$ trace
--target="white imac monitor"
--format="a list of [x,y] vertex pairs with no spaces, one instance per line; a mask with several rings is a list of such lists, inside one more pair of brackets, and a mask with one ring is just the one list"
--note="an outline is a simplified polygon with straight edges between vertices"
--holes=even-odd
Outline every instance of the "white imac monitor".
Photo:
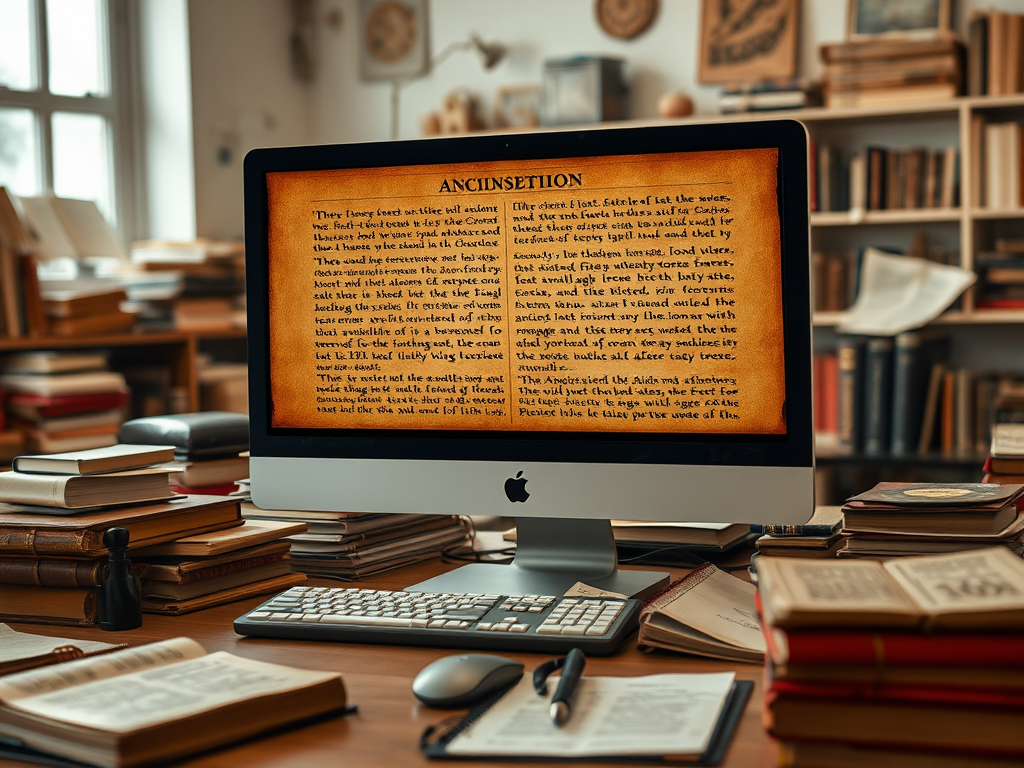
[[252,494],[258,507],[289,509],[516,516],[519,548],[513,565],[474,564],[412,588],[421,590],[559,594],[579,580],[630,595],[648,595],[666,575],[618,569],[609,520],[804,523],[813,511],[812,365],[806,131],[797,121],[565,131],[255,150],[245,160]]

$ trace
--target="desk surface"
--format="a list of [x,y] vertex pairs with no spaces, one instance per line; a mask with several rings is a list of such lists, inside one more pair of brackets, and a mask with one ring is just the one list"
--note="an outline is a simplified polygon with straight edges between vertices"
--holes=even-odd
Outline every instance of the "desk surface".
[[[417,672],[433,660],[460,651],[432,648],[243,638],[232,631],[232,620],[265,598],[257,598],[178,617],[146,615],[141,629],[111,634],[95,628],[74,628],[37,625],[15,625],[22,631],[104,641],[140,644],[177,636],[191,636],[209,651],[225,650],[241,656],[306,668],[341,672],[351,701],[359,706],[358,714],[329,720],[209,753],[179,764],[191,768],[273,768],[345,765],[363,768],[442,764],[446,761],[429,761],[418,752],[418,738],[425,728],[446,718],[452,712],[424,707],[411,694],[411,683]],[[673,672],[708,672],[735,671],[738,678],[754,681],[755,689],[722,766],[757,768],[776,765],[776,748],[761,725],[762,666],[704,660],[665,652],[643,653],[636,649],[635,635],[614,656],[588,659],[588,675],[628,676]],[[439,573],[445,567],[431,562],[362,581],[358,586],[399,589]],[[534,653],[506,654],[525,662],[528,671],[551,655]],[[3,766],[29,766],[17,761],[0,761]],[[493,763],[458,761],[458,765],[473,766]],[[581,762],[576,765],[608,765]]]

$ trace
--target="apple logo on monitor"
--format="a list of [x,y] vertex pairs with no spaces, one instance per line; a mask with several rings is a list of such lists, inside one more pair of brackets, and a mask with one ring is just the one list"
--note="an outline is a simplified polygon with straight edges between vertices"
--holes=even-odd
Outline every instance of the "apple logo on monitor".
[[512,502],[524,502],[531,496],[525,487],[528,480],[522,477],[523,472],[520,470],[514,478],[509,478],[505,481],[504,488],[507,498]]

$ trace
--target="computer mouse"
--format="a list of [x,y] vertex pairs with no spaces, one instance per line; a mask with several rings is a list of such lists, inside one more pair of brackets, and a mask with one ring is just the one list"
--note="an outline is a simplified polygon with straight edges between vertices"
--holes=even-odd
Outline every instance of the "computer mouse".
[[489,694],[516,682],[523,674],[524,664],[502,656],[485,654],[464,654],[445,657],[429,664],[418,673],[412,684],[412,691],[419,700],[432,707],[449,708],[468,706]]

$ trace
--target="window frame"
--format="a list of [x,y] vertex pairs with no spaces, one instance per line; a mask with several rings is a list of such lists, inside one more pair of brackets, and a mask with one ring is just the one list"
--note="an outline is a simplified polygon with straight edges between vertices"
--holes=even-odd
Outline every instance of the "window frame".
[[54,159],[52,117],[55,112],[97,115],[104,119],[108,127],[109,172],[113,191],[114,225],[126,242],[130,242],[143,227],[138,217],[142,207],[136,204],[136,191],[141,188],[137,161],[135,129],[138,124],[135,110],[137,87],[135,60],[137,37],[131,33],[137,26],[137,14],[130,0],[99,0],[101,19],[99,40],[101,60],[105,67],[106,95],[65,96],[49,92],[49,44],[46,20],[47,0],[30,0],[30,33],[34,39],[34,90],[20,91],[0,85],[0,107],[27,109],[35,114],[37,128],[41,193],[54,193]]

